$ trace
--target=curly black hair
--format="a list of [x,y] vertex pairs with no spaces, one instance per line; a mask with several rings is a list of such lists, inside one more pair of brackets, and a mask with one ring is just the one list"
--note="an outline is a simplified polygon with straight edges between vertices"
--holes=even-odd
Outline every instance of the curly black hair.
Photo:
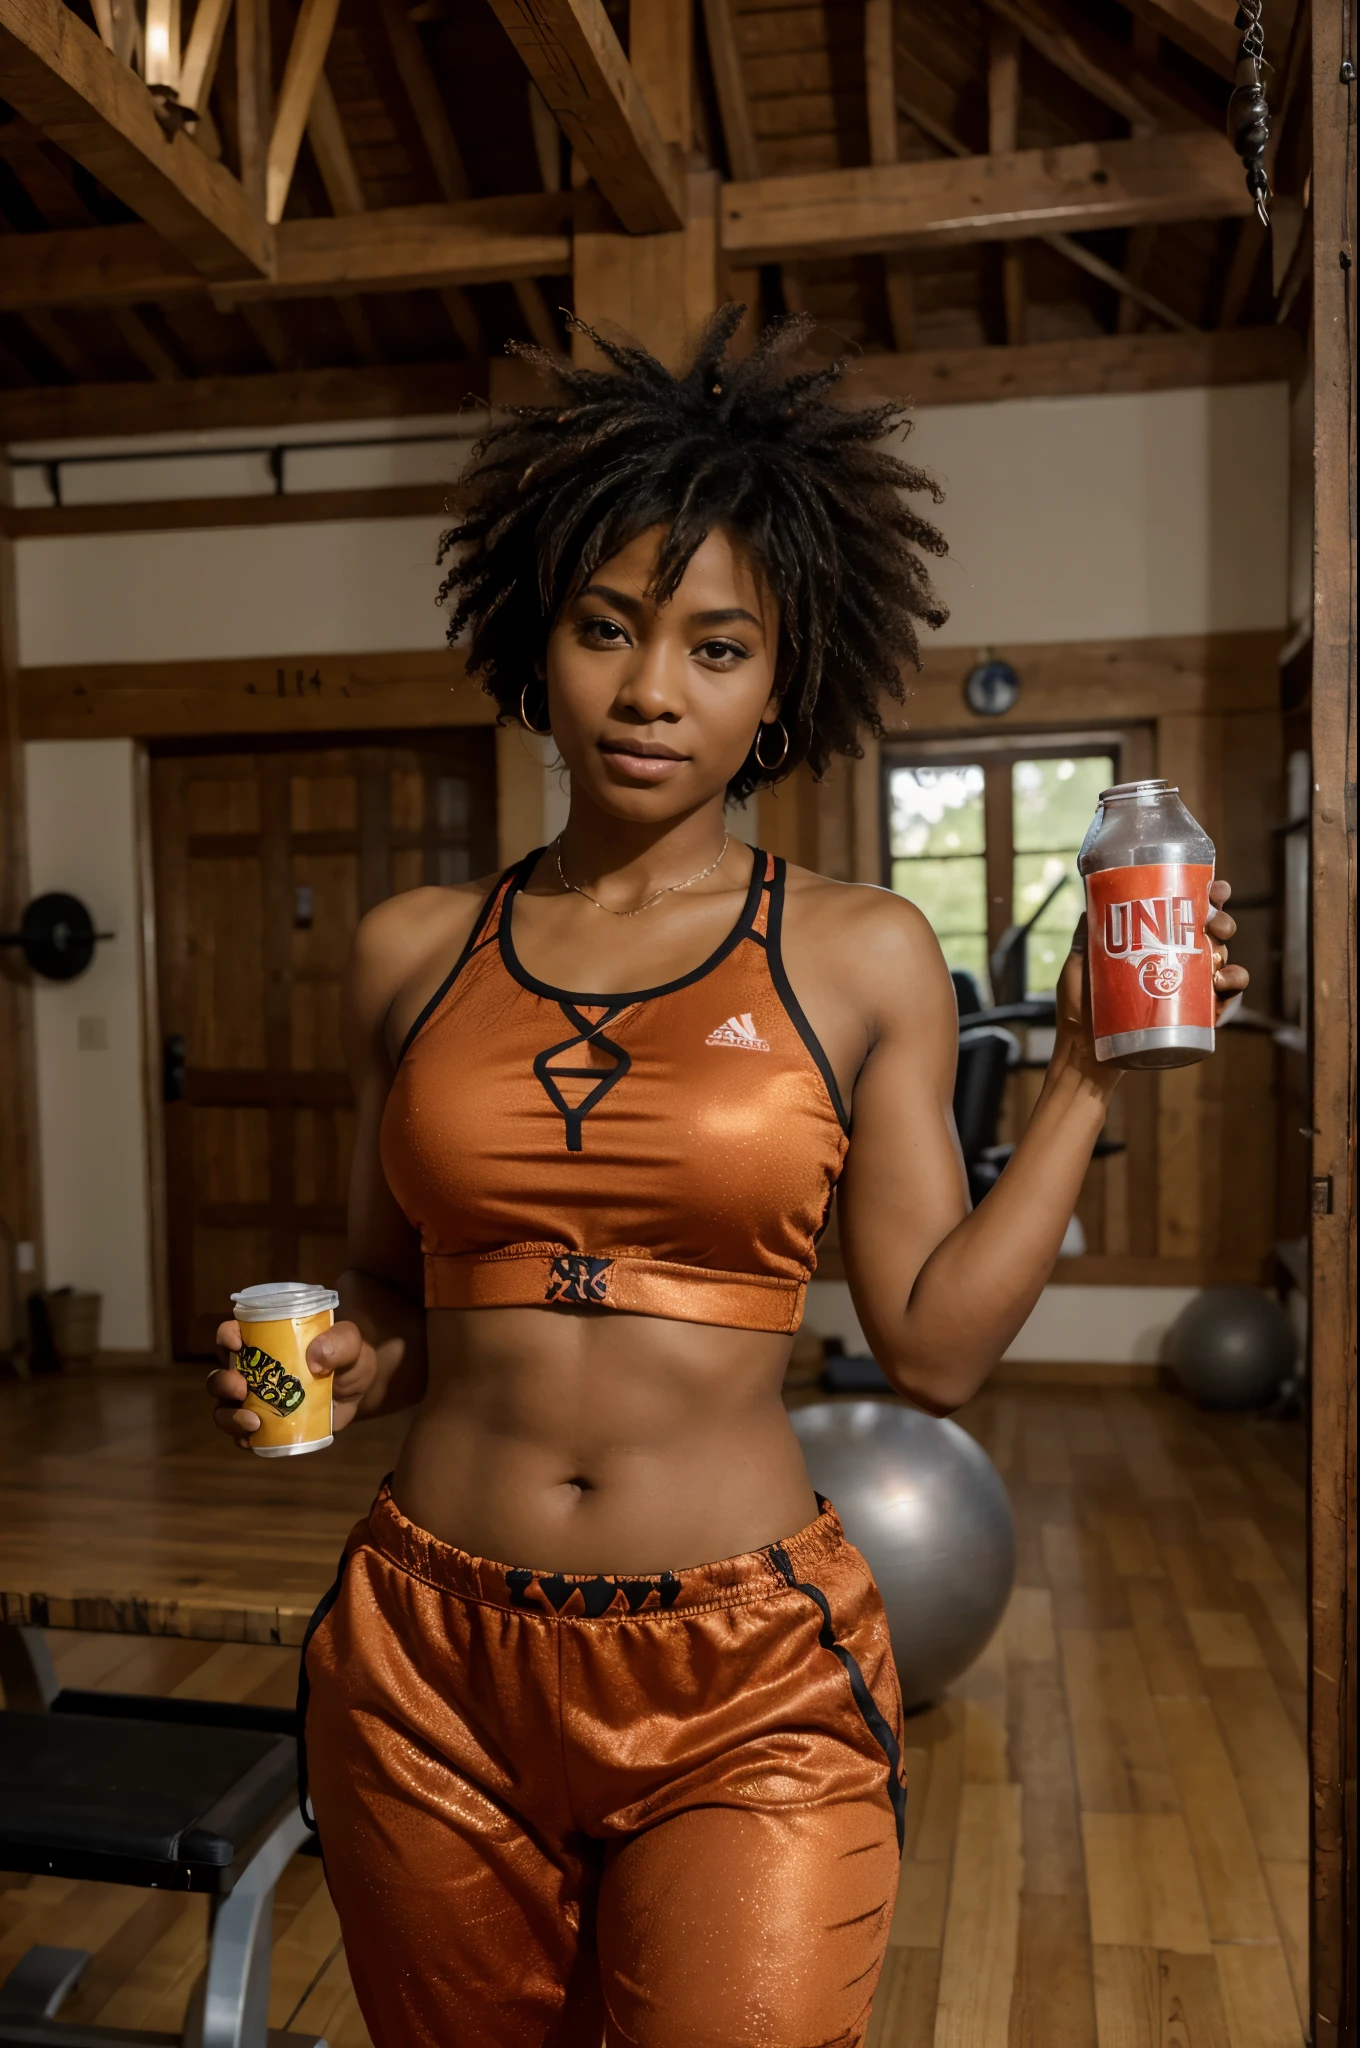
[[789,364],[813,325],[803,318],[778,322],[744,361],[727,355],[746,308],[729,302],[710,319],[687,372],[677,377],[641,348],[621,345],[574,321],[608,359],[604,371],[572,366],[538,349],[517,350],[564,389],[567,405],[520,407],[479,444],[450,501],[458,522],[441,540],[439,563],[453,557],[438,599],[456,601],[447,636],[452,644],[470,627],[468,667],[507,715],[517,714],[562,607],[602,564],[649,527],[665,527],[651,594],[661,602],[671,597],[708,532],[722,528],[744,547],[772,593],[782,621],[777,678],[789,748],[776,769],[764,769],[752,751],[728,787],[734,801],[778,780],[804,760],[820,775],[835,754],[860,754],[860,732],[881,733],[881,698],[904,699],[903,665],[920,666],[915,622],[939,627],[949,615],[932,588],[922,555],[944,555],[946,541],[904,502],[903,492],[942,496],[932,478],[883,451],[884,437],[911,428],[906,409],[896,402],[853,408],[831,402],[848,360],[800,371]]

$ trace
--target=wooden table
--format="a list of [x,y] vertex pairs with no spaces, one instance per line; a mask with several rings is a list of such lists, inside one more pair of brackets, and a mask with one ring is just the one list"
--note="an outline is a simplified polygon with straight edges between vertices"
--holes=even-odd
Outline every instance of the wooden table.
[[199,1366],[154,1374],[60,1375],[0,1386],[0,1671],[11,1699],[34,1681],[42,1691],[43,1629],[62,1628],[297,1647],[317,1601],[331,1581],[345,1537],[393,1463],[410,1418],[403,1416],[351,1428],[328,1451],[293,1460],[260,1460],[238,1451],[213,1426]]

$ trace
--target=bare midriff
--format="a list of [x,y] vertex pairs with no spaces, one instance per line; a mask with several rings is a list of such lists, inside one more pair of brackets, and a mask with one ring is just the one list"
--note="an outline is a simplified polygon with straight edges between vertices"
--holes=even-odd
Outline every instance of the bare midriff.
[[395,1502],[409,1519],[442,1541],[498,1562],[582,1573],[660,1573],[738,1555],[793,1533],[814,1519],[818,1508],[780,1393],[791,1340],[786,1336],[584,1309],[431,1310],[428,1317],[429,1392],[402,1450],[393,1485]]

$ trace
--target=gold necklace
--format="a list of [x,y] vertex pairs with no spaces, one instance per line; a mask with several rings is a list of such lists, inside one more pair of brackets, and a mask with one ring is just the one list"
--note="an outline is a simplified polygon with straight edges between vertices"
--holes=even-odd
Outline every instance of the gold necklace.
[[562,867],[561,848],[561,834],[553,841],[558,879],[564,888],[582,896],[596,907],[615,917],[628,918],[641,914],[667,894],[685,889],[713,873],[721,863],[730,842],[730,835],[725,831],[722,847],[716,859],[706,867],[680,882],[662,887],[632,909],[618,910],[606,905],[584,888],[567,878]]

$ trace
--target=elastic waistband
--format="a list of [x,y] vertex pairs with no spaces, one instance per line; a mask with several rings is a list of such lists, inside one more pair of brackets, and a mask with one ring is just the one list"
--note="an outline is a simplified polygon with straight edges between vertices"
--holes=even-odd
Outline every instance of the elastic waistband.
[[588,1256],[554,1245],[525,1245],[479,1254],[425,1253],[425,1307],[456,1309],[513,1306],[590,1306],[690,1322],[787,1334],[800,1327],[807,1277],[715,1271],[627,1251]]
[[385,1480],[367,1518],[354,1530],[350,1550],[367,1543],[409,1575],[446,1593],[492,1605],[571,1620],[619,1619],[691,1609],[738,1606],[788,1588],[788,1574],[770,1554],[777,1549],[793,1568],[794,1577],[817,1577],[817,1569],[844,1548],[846,1539],[834,1507],[822,1500],[817,1519],[795,1534],[765,1548],[712,1563],[654,1574],[575,1574],[506,1565],[476,1557],[421,1530],[398,1509]]

